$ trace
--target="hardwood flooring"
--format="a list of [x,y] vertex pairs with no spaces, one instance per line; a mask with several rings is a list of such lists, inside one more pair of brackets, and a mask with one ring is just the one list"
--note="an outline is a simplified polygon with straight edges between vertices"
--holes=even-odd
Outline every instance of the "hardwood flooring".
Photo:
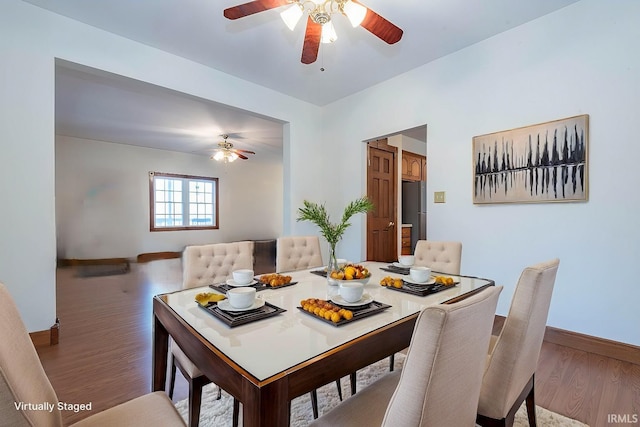
[[[92,403],[92,414],[149,392],[151,388],[151,322],[152,316],[151,301],[153,295],[179,289],[181,281],[180,259],[170,259],[141,264],[132,264],[130,273],[114,276],[81,278],[75,276],[75,268],[59,268],[57,274],[57,312],[61,322],[59,345],[38,349],[41,360],[60,401],[68,403]],[[551,343],[543,343],[536,378],[536,401],[540,406],[586,423],[592,427],[640,424],[640,365],[625,362]],[[188,393],[187,384],[178,372],[174,402],[186,398]],[[88,416],[90,412],[63,412],[64,424],[70,424]],[[619,421],[634,421],[634,414],[638,420],[633,424]]]

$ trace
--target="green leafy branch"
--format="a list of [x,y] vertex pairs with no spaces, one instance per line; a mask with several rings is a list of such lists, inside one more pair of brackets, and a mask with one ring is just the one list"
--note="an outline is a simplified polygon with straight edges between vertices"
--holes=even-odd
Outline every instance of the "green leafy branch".
[[298,209],[298,214],[297,221],[310,221],[319,227],[320,231],[323,236],[331,246],[335,246],[351,223],[349,221],[351,217],[359,213],[366,213],[374,209],[374,204],[365,197],[363,197],[349,203],[344,210],[342,217],[342,221],[338,224],[331,223],[329,215],[325,208],[324,204],[319,204],[305,200],[303,202],[303,207]]

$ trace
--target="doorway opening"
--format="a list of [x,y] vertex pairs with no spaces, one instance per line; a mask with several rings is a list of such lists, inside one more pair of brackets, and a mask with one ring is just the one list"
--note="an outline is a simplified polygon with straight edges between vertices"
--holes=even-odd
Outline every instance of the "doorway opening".
[[426,152],[427,126],[423,125],[378,138],[367,142],[367,195],[377,208],[367,216],[367,260],[386,262],[396,261],[399,254],[413,254],[417,241],[426,239],[427,221],[427,159]]

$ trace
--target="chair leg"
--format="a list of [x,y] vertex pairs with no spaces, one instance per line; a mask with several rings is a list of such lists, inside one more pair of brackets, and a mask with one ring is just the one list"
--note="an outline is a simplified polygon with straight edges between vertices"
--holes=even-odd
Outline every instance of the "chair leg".
[[532,377],[532,384],[531,389],[525,400],[526,404],[527,411],[529,424],[530,427],[537,427],[536,413],[535,402],[534,381],[534,377]]
[[338,379],[337,381],[336,379],[336,384],[339,397],[340,401],[344,400],[343,399],[341,385],[340,379]]
[[392,354],[389,358],[390,364],[390,372],[392,372],[394,371],[395,355],[396,354]]
[[169,392],[168,394],[170,399],[173,399],[174,388],[175,384],[176,372],[176,366],[174,358],[172,354],[170,353],[169,357],[170,367],[171,365],[170,378]]
[[318,403],[317,392],[314,388],[314,390],[310,392],[310,397],[312,406],[313,418],[316,419],[318,418]]
[[198,427],[199,423],[200,410],[201,406],[202,387],[203,387],[201,383],[196,381],[191,380],[189,383],[189,412],[188,417],[189,427]]
[[222,390],[220,386],[217,386],[217,393],[216,400],[220,400],[222,396]]
[[352,372],[350,375],[350,381],[351,391],[351,395],[357,394],[356,393],[357,378],[357,374],[356,372]]
[[233,410],[232,423],[232,427],[238,427],[239,419],[239,402],[235,397],[233,400]]

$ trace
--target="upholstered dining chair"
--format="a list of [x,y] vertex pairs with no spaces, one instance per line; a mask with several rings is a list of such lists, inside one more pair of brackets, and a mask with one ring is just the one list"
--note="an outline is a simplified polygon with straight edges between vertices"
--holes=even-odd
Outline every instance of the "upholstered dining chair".
[[512,426],[516,412],[525,399],[530,427],[536,427],[534,389],[534,374],[536,369],[544,335],[551,298],[559,263],[558,258],[525,268],[520,277],[513,296],[510,309],[500,334],[496,337],[492,337],[480,395],[476,422],[482,426]]
[[461,242],[440,241],[418,240],[414,253],[416,265],[427,266],[436,272],[454,275],[459,275],[460,273],[462,246]]
[[497,301],[503,287],[489,287],[463,300],[449,305],[445,304],[429,307],[421,312],[416,322],[404,366],[401,370],[388,373],[346,400],[310,424],[315,427],[375,426],[473,426],[476,415],[477,404]]
[[[426,266],[430,268],[435,272],[454,275],[460,275],[462,243],[458,242],[440,241],[418,240],[414,251],[415,261],[415,265],[422,266]],[[393,371],[395,362],[394,354],[389,358],[390,362],[390,370]]]
[[289,236],[278,238],[276,244],[276,273],[301,270],[322,266],[323,264],[319,239],[317,236]]
[[[24,324],[12,298],[4,284],[0,283],[0,358],[0,411],[2,415],[0,424],[17,427],[24,426],[43,426],[62,427],[62,416],[58,406],[58,398],[44,370]],[[81,420],[72,426],[114,426],[118,425],[137,426],[184,426],[184,422],[175,408],[164,392],[155,392],[134,399]],[[20,402],[37,404],[48,403],[52,405],[51,410],[33,410],[15,405]]]
[[[239,269],[253,269],[253,255],[254,243],[250,241],[242,241],[238,242],[187,246],[182,253],[183,275],[183,289],[198,287],[223,282],[227,279],[232,277],[232,271]],[[177,367],[189,384],[189,427],[198,427],[199,421],[202,392],[202,388],[211,382],[200,370],[184,353],[174,341],[170,339],[169,365],[171,366],[169,393],[169,398],[173,397]],[[221,398],[221,391],[218,387],[217,398]],[[238,402],[234,400],[234,408],[239,407]]]
[[[288,236],[278,238],[276,244],[276,273],[303,270],[322,266],[323,264],[319,239],[317,236]],[[318,403],[316,390],[313,390],[310,394],[313,415],[316,419],[318,415]],[[340,380],[336,380],[336,384],[340,400],[342,400],[342,392]]]

